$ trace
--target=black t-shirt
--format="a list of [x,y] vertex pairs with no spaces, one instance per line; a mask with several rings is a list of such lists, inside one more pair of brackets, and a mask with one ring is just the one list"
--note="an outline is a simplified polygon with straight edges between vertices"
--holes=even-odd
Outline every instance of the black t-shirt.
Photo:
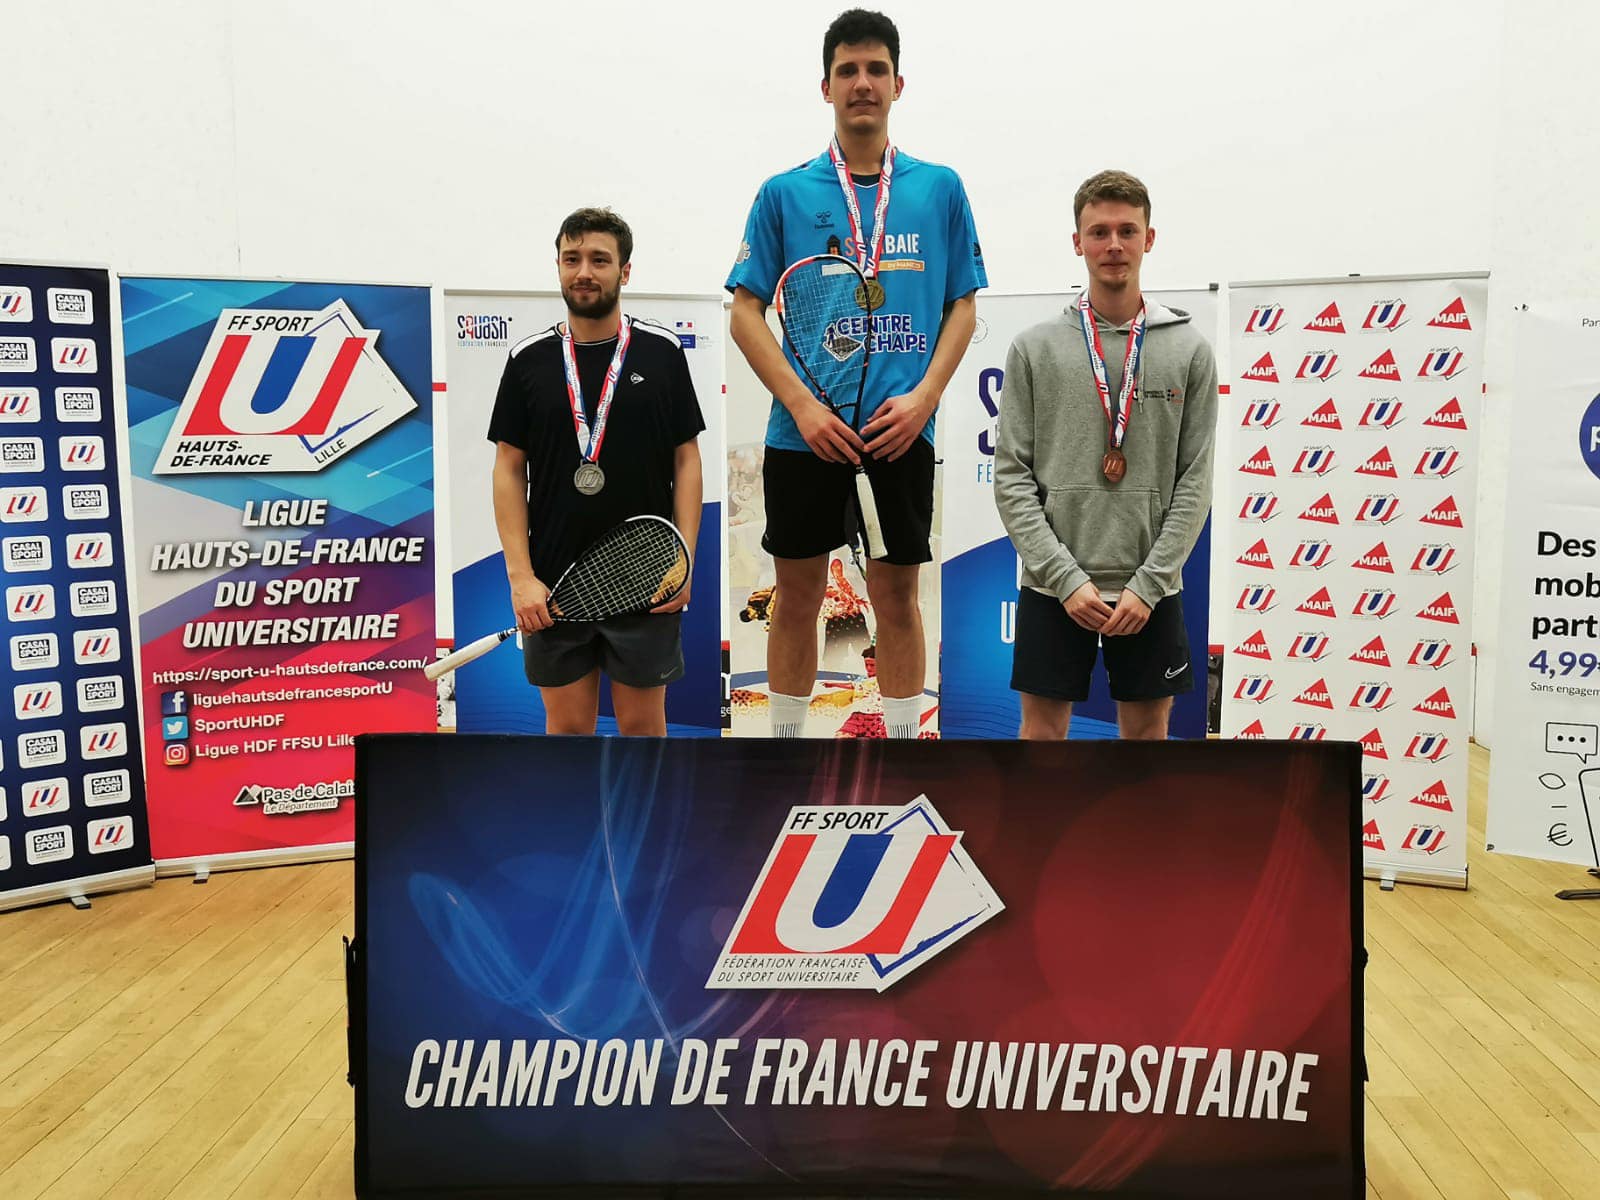
[[[495,401],[487,437],[524,451],[528,464],[528,518],[532,564],[538,578],[552,588],[577,555],[607,530],[629,517],[651,514],[673,519],[674,451],[705,428],[683,349],[673,332],[635,319],[598,461],[606,481],[597,495],[585,496],[574,487],[574,476],[582,462],[567,393],[559,332],[556,326],[517,345],[510,354]],[[616,343],[616,338],[574,346],[586,416],[592,421]]]

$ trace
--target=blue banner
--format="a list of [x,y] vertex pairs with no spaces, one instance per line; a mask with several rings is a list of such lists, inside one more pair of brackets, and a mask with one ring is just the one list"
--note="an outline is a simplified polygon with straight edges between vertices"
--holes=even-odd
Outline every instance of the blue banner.
[[0,691],[0,906],[87,891],[137,879],[152,861],[147,825],[130,619],[111,352],[108,272],[99,269],[4,265],[0,269],[0,580],[3,587],[6,684]]

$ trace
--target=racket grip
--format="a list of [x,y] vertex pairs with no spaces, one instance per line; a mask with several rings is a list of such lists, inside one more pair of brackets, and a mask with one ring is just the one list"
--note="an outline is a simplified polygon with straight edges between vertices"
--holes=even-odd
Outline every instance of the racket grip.
[[432,682],[446,673],[478,658],[494,649],[516,633],[516,629],[512,628],[481,637],[441,659],[427,664],[423,669],[424,676]]
[[863,469],[858,468],[855,473],[855,483],[861,519],[862,532],[867,555],[870,559],[883,559],[887,553],[877,506],[869,477]]

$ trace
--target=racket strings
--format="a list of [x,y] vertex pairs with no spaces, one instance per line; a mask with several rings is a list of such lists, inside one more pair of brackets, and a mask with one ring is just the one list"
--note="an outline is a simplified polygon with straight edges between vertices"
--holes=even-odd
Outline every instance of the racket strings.
[[863,365],[870,318],[860,303],[865,285],[861,275],[847,263],[814,261],[801,264],[785,275],[779,294],[779,313],[793,352],[827,395],[823,398],[838,409],[854,398],[854,390],[843,385],[857,382]]
[[558,584],[551,598],[564,620],[594,620],[646,611],[676,596],[688,579],[689,559],[677,532],[665,521],[635,520],[612,531],[584,552]]

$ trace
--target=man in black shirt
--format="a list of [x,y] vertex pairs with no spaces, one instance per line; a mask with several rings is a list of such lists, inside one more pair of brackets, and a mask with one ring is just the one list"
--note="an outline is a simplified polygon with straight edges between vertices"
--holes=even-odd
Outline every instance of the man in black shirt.
[[549,590],[583,550],[609,528],[630,517],[652,514],[674,521],[693,555],[701,513],[702,475],[696,436],[705,428],[684,353],[675,333],[620,313],[620,290],[629,278],[633,234],[611,210],[584,208],[567,217],[556,238],[558,272],[568,320],[513,346],[502,378],[487,436],[498,445],[493,480],[494,510],[529,681],[541,689],[550,734],[592,734],[596,728],[601,668],[608,675],[619,732],[626,735],[665,735],[665,686],[684,674],[679,622],[689,589],[651,613],[587,623],[553,622],[548,606]]

